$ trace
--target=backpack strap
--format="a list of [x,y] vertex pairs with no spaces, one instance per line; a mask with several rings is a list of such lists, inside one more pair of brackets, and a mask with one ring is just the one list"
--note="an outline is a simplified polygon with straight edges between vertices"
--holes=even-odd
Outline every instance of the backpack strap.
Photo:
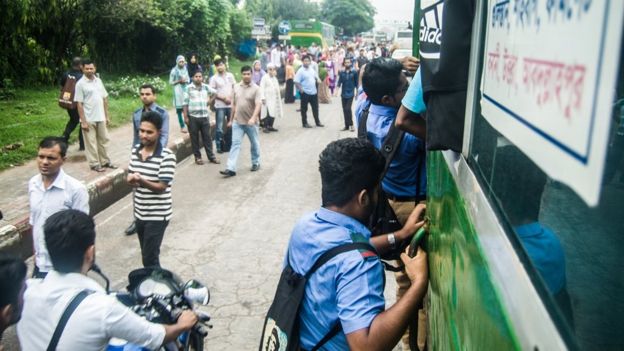
[[327,251],[320,256],[308,272],[306,273],[305,278],[309,279],[312,274],[319,268],[324,264],[334,257],[340,254],[348,251],[357,250],[362,250],[376,252],[375,248],[368,243],[364,242],[354,242],[352,243],[346,244],[335,247]]
[[362,112],[362,113],[359,120],[358,129],[358,138],[363,140],[367,140],[367,125],[366,127],[369,111],[370,105],[371,105],[370,101],[366,101],[367,105]]
[[319,350],[322,346],[335,336],[341,331],[342,331],[342,326],[340,321],[337,321],[329,332],[309,351],[315,351]]
[[[402,140],[405,132],[402,130],[398,129],[393,121],[390,127],[380,150],[386,161],[381,177],[383,179]],[[358,129],[358,138],[361,139],[367,140],[367,121],[371,104],[369,101],[367,107],[363,111],[359,120]]]
[[55,351],[61,336],[69,319],[75,310],[84,299],[86,297],[92,293],[92,291],[87,290],[82,290],[76,295],[72,299],[64,311],[54,332],[50,342],[48,346],[47,351]]
[[404,136],[404,131],[397,128],[393,120],[389,129],[384,142],[380,150],[386,161],[384,169],[380,179],[383,179],[397,151]]
[[[306,273],[305,278],[309,279],[314,272],[324,264],[334,257],[345,252],[355,250],[362,250],[376,252],[375,248],[368,243],[364,242],[355,242],[353,243],[345,244],[333,248],[327,251],[319,257],[310,270]],[[338,320],[330,330],[310,351],[316,351],[342,330],[342,323]]]

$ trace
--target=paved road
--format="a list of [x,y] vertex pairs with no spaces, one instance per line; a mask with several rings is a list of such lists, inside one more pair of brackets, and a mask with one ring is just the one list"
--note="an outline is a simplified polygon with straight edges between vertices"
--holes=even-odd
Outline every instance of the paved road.
[[[239,160],[238,176],[224,180],[218,172],[224,165],[195,165],[191,158],[178,163],[173,191],[174,216],[167,230],[162,247],[161,262],[163,266],[177,273],[184,279],[196,278],[208,285],[212,293],[210,304],[205,308],[213,317],[214,327],[206,342],[210,350],[257,350],[264,315],[273,297],[290,231],[299,217],[320,205],[320,177],[318,171],[318,156],[327,143],[339,138],[356,136],[353,132],[341,132],[342,122],[340,100],[335,98],[331,105],[321,105],[320,112],[325,128],[301,129],[299,114],[295,110],[298,105],[285,105],[286,117],[275,123],[280,132],[268,134],[261,133],[261,170],[252,174],[248,140],[244,140]],[[127,196],[96,216],[97,230],[97,261],[111,279],[113,287],[122,288],[126,283],[126,275],[132,268],[141,267],[137,236],[125,237],[122,232],[132,218],[132,198]],[[386,289],[390,305],[393,300],[394,280],[388,276]],[[224,164],[227,153],[220,156]]]

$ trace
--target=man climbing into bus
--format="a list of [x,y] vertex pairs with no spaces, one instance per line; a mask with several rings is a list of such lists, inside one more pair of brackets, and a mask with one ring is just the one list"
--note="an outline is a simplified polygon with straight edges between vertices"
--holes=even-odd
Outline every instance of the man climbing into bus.
[[[353,250],[344,252],[332,258],[316,270],[308,279],[299,313],[299,336],[301,349],[310,351],[324,339],[323,349],[334,350],[390,350],[396,345],[407,327],[409,318],[415,314],[427,289],[428,275],[426,253],[419,248],[413,259],[402,252],[401,258],[408,276],[412,283],[401,298],[390,308],[385,311],[383,266],[378,256],[391,249],[390,234],[372,237],[366,225],[377,200],[377,189],[385,161],[380,152],[367,141],[355,138],[348,138],[331,142],[320,155],[319,167],[322,186],[322,207],[315,212],[304,216],[296,225],[291,235],[285,262],[297,273],[304,275],[322,254],[340,245],[359,242],[371,243],[375,251]],[[412,213],[403,228],[396,232],[397,242],[417,230],[425,223],[419,219],[426,207],[420,204]]]
[[[385,143],[397,116],[398,111],[409,84],[404,74],[402,63],[394,59],[376,58],[366,65],[362,77],[362,85],[369,101],[368,107],[362,108],[357,116],[359,134],[365,133],[366,138],[378,149]],[[401,137],[391,162],[381,184],[390,206],[396,215],[399,222],[404,225],[417,204],[424,201],[426,196],[425,142],[413,134],[405,133]],[[416,343],[417,317],[410,322],[409,332],[403,338],[403,350],[415,349]],[[403,296],[409,288],[411,282],[405,272],[396,272],[397,288],[397,298]]]

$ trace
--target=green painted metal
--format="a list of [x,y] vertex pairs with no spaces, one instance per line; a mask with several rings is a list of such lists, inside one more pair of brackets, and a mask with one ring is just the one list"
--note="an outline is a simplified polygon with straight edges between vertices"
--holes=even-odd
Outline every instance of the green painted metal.
[[290,20],[291,28],[289,34],[291,38],[291,44],[295,46],[309,47],[313,43],[315,43],[324,49],[325,49],[334,44],[335,29],[332,25],[316,20]]
[[488,263],[481,249],[478,235],[475,231],[461,195],[441,152],[428,152],[427,163],[428,194],[427,215],[429,219],[429,234],[427,238],[427,246],[429,258],[430,282],[429,296],[430,300],[429,313],[430,338],[432,350],[520,350],[519,344],[492,280]]
[[415,2],[412,23],[412,46],[413,44],[412,51],[412,56],[419,57],[419,44],[420,22],[420,9],[421,7],[420,0],[415,0]]

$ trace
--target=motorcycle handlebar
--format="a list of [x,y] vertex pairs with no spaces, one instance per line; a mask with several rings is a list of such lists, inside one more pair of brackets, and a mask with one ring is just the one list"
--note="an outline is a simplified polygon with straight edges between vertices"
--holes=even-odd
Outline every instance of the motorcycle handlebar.
[[192,330],[196,333],[202,337],[206,337],[208,335],[208,331],[206,327],[203,325],[199,323],[198,323],[193,326]]

